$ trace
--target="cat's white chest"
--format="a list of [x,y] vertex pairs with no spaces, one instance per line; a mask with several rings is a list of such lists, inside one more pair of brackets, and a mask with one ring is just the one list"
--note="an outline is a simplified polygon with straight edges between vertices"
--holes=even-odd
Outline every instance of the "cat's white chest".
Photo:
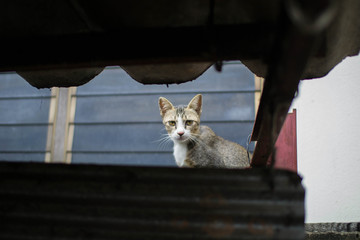
[[187,163],[186,165],[185,161],[187,154],[187,144],[183,143],[175,143],[174,146],[174,154],[175,160],[178,166],[181,167],[187,167]]

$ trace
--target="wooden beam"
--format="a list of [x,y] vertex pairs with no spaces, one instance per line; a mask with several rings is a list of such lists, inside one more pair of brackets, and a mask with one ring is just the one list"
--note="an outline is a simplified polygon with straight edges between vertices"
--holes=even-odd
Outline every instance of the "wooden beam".
[[[271,56],[267,76],[265,79],[264,87],[252,134],[251,141],[257,141],[251,164],[254,167],[263,167],[267,165],[267,161],[274,148],[277,139],[293,99],[298,88],[298,85],[309,59],[313,54],[318,39],[321,35],[325,28],[315,31],[310,32],[293,22],[285,12],[281,21],[279,32],[276,39]],[[308,1],[308,7],[311,8],[314,4]],[[326,8],[320,8],[320,11],[326,12]],[[318,12],[320,17],[322,12]],[[307,25],[310,26],[311,22]]]

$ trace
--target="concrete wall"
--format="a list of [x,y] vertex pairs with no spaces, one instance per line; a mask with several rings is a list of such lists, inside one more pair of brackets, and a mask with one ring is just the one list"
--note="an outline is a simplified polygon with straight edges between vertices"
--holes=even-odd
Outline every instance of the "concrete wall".
[[360,56],[347,58],[338,65],[325,77],[321,79],[315,79],[302,82],[299,88],[299,95],[292,105],[297,111],[298,155],[298,172],[303,176],[306,189],[306,222],[310,223],[319,222],[360,222]]

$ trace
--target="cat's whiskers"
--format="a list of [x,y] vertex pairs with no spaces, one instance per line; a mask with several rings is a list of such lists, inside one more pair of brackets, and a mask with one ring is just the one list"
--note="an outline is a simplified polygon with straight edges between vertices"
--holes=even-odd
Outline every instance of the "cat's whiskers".
[[[171,137],[167,134],[169,133],[163,133],[160,135],[160,139],[152,141],[154,143],[158,143],[158,145],[159,149],[163,150],[167,149],[169,145],[172,141]],[[164,129],[161,129],[166,131],[165,127]]]
[[166,149],[172,141],[170,137],[169,136],[165,136],[158,140],[159,144],[159,148],[162,150]]
[[204,147],[208,147],[207,146],[204,142],[205,141],[203,141],[199,138],[200,134],[198,134],[192,133],[189,137],[190,141],[192,141],[192,142],[200,145]]

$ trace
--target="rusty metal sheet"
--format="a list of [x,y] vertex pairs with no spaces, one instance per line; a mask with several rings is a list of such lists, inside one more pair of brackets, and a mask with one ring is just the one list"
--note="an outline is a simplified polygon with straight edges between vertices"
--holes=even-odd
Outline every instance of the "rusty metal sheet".
[[0,239],[97,239],[259,239],[304,239],[304,190],[299,176],[292,172],[280,170],[252,169],[233,170],[225,169],[195,169],[101,166],[92,165],[65,165],[26,163],[13,163],[1,162],[0,167]]

